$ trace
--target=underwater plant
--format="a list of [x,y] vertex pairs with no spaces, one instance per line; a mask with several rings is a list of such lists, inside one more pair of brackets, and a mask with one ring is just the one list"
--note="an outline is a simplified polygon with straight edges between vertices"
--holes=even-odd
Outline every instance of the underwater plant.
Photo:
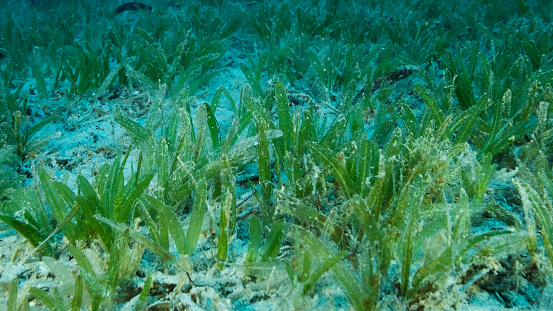
[[10,164],[21,163],[26,161],[34,157],[45,147],[49,140],[59,137],[60,133],[55,133],[36,139],[35,137],[39,131],[49,124],[58,120],[59,116],[53,116],[40,121],[33,124],[27,108],[27,98],[19,100],[14,95],[6,95],[2,101],[1,106],[2,111],[0,115],[2,122],[0,125],[0,143],[2,147],[2,158],[0,158],[0,163]]
[[[543,303],[553,261],[551,198],[553,191],[552,71],[550,17],[535,5],[552,6],[546,1],[527,2],[469,1],[464,8],[442,1],[326,1],[299,0],[259,2],[207,0],[189,3],[185,1],[151,2],[139,11],[122,9],[141,5],[134,3],[118,8],[106,1],[63,3],[58,17],[44,13],[50,6],[43,4],[33,7],[34,22],[9,13],[0,23],[0,107],[0,219],[7,230],[1,236],[20,240],[0,256],[15,274],[0,272],[0,300],[11,310],[42,308],[62,310],[147,309],[237,309],[258,307],[300,309],[352,308],[356,310],[403,309],[409,310],[448,309],[469,302],[475,293],[510,308],[524,299],[533,307]],[[93,145],[84,144],[72,150],[47,144],[56,134],[43,133],[50,129],[64,132],[60,139],[95,137]],[[59,107],[57,116],[43,117],[46,105]],[[82,120],[82,127],[65,129],[69,118]],[[78,167],[64,165],[63,157],[75,157]],[[103,138],[89,131],[103,131]]]

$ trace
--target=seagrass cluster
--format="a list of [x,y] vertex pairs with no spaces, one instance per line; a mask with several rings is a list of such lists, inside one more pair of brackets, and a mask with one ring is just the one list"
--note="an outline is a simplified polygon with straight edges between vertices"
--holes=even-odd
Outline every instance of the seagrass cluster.
[[[550,282],[553,265],[553,131],[552,4],[548,1],[469,1],[465,9],[447,1],[364,1],[302,0],[254,2],[238,1],[151,1],[152,9],[114,15],[109,3],[74,0],[52,9],[46,2],[29,9],[29,17],[6,15],[0,24],[0,146],[0,220],[27,239],[29,247],[13,257],[13,263],[44,262],[59,280],[46,288],[21,277],[0,285],[8,310],[27,310],[31,302],[53,310],[105,310],[125,306],[141,311],[163,302],[175,307],[180,296],[211,286],[221,293],[230,291],[201,279],[201,270],[241,271],[243,287],[267,283],[264,299],[271,300],[274,308],[304,310],[345,297],[354,310],[447,308],[470,299],[470,292],[487,291],[499,295],[505,307],[516,305],[513,295],[522,295],[530,305],[540,305],[540,291]],[[130,145],[102,163],[89,179],[77,167],[75,183],[69,184],[45,158],[44,149],[61,135],[44,133],[54,123],[74,130],[80,125],[70,122],[75,107],[100,101],[114,106],[107,115],[128,133]],[[180,279],[171,289],[160,290],[154,275],[162,272]],[[237,309],[255,300],[234,296],[232,306]],[[69,257],[74,267],[68,272],[55,263]],[[286,291],[269,290],[271,280],[279,280]],[[328,297],[320,290],[338,285],[340,292]],[[51,112],[47,106],[54,101],[64,107]],[[238,77],[235,81],[219,80],[219,76]],[[121,93],[130,94],[131,100],[121,100]]]

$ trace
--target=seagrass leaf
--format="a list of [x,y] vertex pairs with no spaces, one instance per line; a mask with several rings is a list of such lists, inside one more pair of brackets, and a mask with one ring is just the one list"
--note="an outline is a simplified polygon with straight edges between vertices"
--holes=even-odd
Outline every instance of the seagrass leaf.
[[247,79],[249,84],[254,92],[255,95],[261,97],[264,93],[260,83],[259,80],[256,79],[254,73],[251,71],[252,70],[243,64],[240,64],[240,67]]
[[302,291],[303,295],[307,293],[314,287],[316,283],[323,275],[344,258],[345,258],[348,253],[347,251],[341,251],[324,260],[310,276],[308,280],[304,283]]
[[378,146],[375,142],[367,140],[362,140],[357,156],[357,171],[356,169],[357,184],[359,189],[357,192],[361,197],[365,197],[370,190],[370,186],[374,183],[375,178],[378,174],[379,168],[380,155]]
[[138,182],[136,186],[128,196],[128,197],[124,198],[124,202],[119,209],[114,210],[114,220],[117,222],[124,222],[128,221],[132,211],[132,208],[136,202],[142,195],[148,187],[155,174],[151,173],[142,177],[142,180]]
[[[550,209],[548,209],[547,205],[543,204],[543,201],[538,194],[534,191],[530,196],[531,200],[533,200],[534,213],[535,213],[542,228],[542,235],[545,249],[549,259],[553,264],[553,218]],[[549,178],[544,172],[539,172],[538,175],[540,180],[544,183],[544,187],[551,198],[553,197],[553,182]]]
[[220,102],[220,99],[223,94],[229,103],[232,110],[236,115],[237,111],[236,103],[229,92],[224,86],[220,86],[214,96],[211,102],[210,106],[211,106],[213,111],[216,111]]
[[73,245],[69,245],[68,250],[73,258],[76,260],[79,267],[95,278],[96,278],[96,275],[92,265],[85,254],[77,247]]
[[121,167],[121,163],[119,158],[116,158],[109,167],[109,171],[106,178],[104,187],[102,192],[100,196],[100,205],[104,207],[105,213],[105,217],[113,220],[115,217],[115,210],[119,208],[123,201],[123,186],[124,180],[123,171]]
[[268,262],[274,260],[280,251],[280,247],[284,238],[285,233],[284,231],[285,227],[285,223],[283,219],[280,219],[274,222],[265,242],[259,250],[259,258],[261,261]]
[[122,260],[127,260],[130,258],[122,258],[124,255],[123,250],[124,244],[128,245],[129,241],[129,229],[124,230],[126,231],[121,232],[115,231],[113,236],[115,236],[113,245],[110,249],[109,258],[109,263],[107,271],[105,275],[105,281],[104,285],[105,291],[104,297],[110,301],[114,298],[117,292],[116,288],[119,280],[120,270]]
[[52,295],[36,287],[31,287],[29,290],[29,294],[35,297],[39,300],[49,309],[53,311],[62,311],[63,305],[63,300],[61,300],[61,301],[57,299]]
[[13,278],[10,284],[8,292],[9,294],[7,304],[7,311],[17,311],[17,300],[18,286],[18,282],[17,278]]
[[462,187],[459,192],[459,208],[452,210],[455,212],[457,219],[453,232],[452,236],[452,240],[458,243],[461,243],[463,239],[470,236],[470,203],[469,198],[465,190]]
[[[492,115],[493,119],[490,130],[488,134],[488,139],[482,150],[486,150],[487,147],[492,144],[493,140],[497,136],[501,129],[501,124],[504,119],[505,110],[505,105],[511,101],[511,91],[509,90],[504,93],[501,102],[497,100],[492,104],[493,108]],[[484,152],[486,151],[481,151]]]
[[322,146],[327,148],[331,148],[331,146],[336,145],[339,140],[340,135],[346,130],[347,126],[347,121],[345,117],[340,116],[335,119],[333,123],[325,135],[323,136],[319,142]]
[[253,114],[249,111],[242,115],[239,120],[235,119],[232,124],[229,130],[227,135],[222,143],[221,154],[227,154],[234,145],[238,139],[240,133],[241,133],[250,125],[253,118]]
[[213,147],[216,148],[219,146],[219,134],[217,121],[215,117],[214,112],[208,104],[204,104],[204,105],[206,109],[206,122],[211,136],[211,140],[213,144]]
[[125,59],[116,65],[111,71],[106,78],[102,83],[95,93],[96,97],[102,96],[115,81],[115,79],[119,73],[121,69],[123,69],[126,65],[132,61],[134,61],[135,57],[130,57]]
[[82,198],[83,198],[89,201],[91,206],[94,208],[90,210],[92,212],[91,216],[95,214],[97,210],[100,214],[105,215],[105,211],[100,208],[100,200],[97,193],[87,179],[80,174],[77,178],[77,183],[79,190],[82,194]]
[[[496,230],[498,231],[488,232],[464,240],[461,245],[454,243],[445,249],[440,256],[429,263],[422,266],[413,276],[411,289],[408,295],[411,296],[423,288],[425,281],[445,275],[454,268],[455,264],[460,261],[463,257],[466,257],[467,252],[480,243],[484,242],[492,244],[492,238],[504,235],[512,234],[512,232],[508,230]],[[469,263],[471,258],[475,258],[479,253],[486,252],[486,248],[479,248],[478,252],[469,254]]]
[[323,163],[327,167],[328,167],[343,191],[346,198],[351,198],[354,193],[354,188],[352,184],[352,179],[347,172],[345,167],[330,150],[318,144],[310,142],[305,142],[311,152],[314,158]]
[[114,120],[126,129],[128,134],[133,138],[134,144],[141,146],[143,144],[149,144],[154,142],[153,136],[152,132],[148,129],[133,121],[121,115],[116,113],[114,117]]
[[135,306],[135,310],[144,310],[147,305],[147,299],[149,295],[150,289],[152,285],[152,280],[153,270],[149,270],[145,280],[144,281],[144,286],[141,292],[137,302]]
[[151,237],[154,242],[160,244],[159,241],[159,231],[158,226],[150,214],[145,204],[144,200],[139,200],[137,204],[137,207],[144,220],[145,223],[148,228]]
[[[493,71],[492,71],[490,63],[485,55],[481,53],[478,53],[478,58],[481,65],[481,69],[478,73],[476,77],[476,85],[479,86],[481,94],[489,93],[493,91],[491,90],[494,80]],[[492,93],[492,98],[494,94]]]
[[277,106],[277,110],[279,119],[279,128],[283,134],[282,142],[284,151],[287,152],[292,150],[292,144],[294,140],[292,118],[289,109],[289,104],[287,96],[283,85],[280,81],[275,86],[275,98]]
[[169,187],[170,177],[171,173],[169,169],[169,162],[170,158],[169,153],[169,147],[166,138],[161,138],[157,145],[157,150],[154,155],[157,168],[157,182],[159,186],[163,189],[162,192]]
[[[42,192],[44,195],[52,213],[57,222],[62,222],[69,212],[66,203],[53,186],[53,184],[50,180],[50,177],[42,166],[39,166],[37,171],[39,176]],[[67,238],[73,243],[77,237],[77,228],[75,223],[69,222],[62,230]]]
[[537,122],[534,122],[534,120],[528,119],[526,120],[520,120],[516,122],[511,121],[506,123],[499,132],[497,136],[495,137],[488,136],[486,144],[478,153],[478,160],[484,153],[488,152],[494,155],[498,154],[506,148],[514,144],[514,142],[521,138],[525,135],[529,134],[533,132],[537,126]]
[[92,299],[92,310],[98,310],[101,303],[103,299],[104,289],[97,278],[93,276],[86,271],[80,268],[79,272],[87,286],[86,287]]
[[41,61],[39,55],[38,57],[39,51],[39,46],[34,46],[32,53],[31,66],[31,70],[32,74],[36,81],[37,87],[37,91],[40,99],[44,99],[48,98],[48,94],[44,77],[44,75],[41,69]]
[[172,236],[179,254],[185,255],[185,245],[186,241],[184,231],[181,225],[177,216],[173,210],[168,207],[162,202],[156,198],[148,195],[146,195],[146,198],[153,208],[161,214],[161,221],[167,225],[168,229]]
[[253,262],[257,261],[259,250],[261,243],[262,234],[261,231],[261,224],[258,217],[253,214],[250,218],[249,238],[248,247],[245,262]]
[[105,164],[101,165],[99,169],[97,175],[96,173],[95,185],[98,195],[102,194],[105,188],[107,181],[111,165],[108,163],[103,163]]
[[78,205],[83,211],[87,218],[87,221],[90,222],[102,241],[106,246],[109,250],[113,241],[113,234],[110,228],[98,222],[94,217],[97,214],[101,215],[100,207],[98,201],[96,204],[92,202],[84,197],[79,196],[75,199]]
[[311,61],[315,69],[319,79],[322,83],[322,84],[326,86],[328,81],[326,72],[321,61],[317,55],[312,51],[309,51],[308,54]]
[[143,236],[134,230],[130,229],[126,226],[118,223],[116,223],[109,219],[103,217],[99,215],[93,216],[99,221],[120,232],[125,232],[125,230],[129,230],[129,236],[137,242],[143,245],[147,249],[156,255],[162,260],[167,261],[172,261],[176,260],[175,256],[166,249],[157,244],[149,239]]
[[25,140],[27,141],[32,138],[35,134],[47,125],[51,123],[55,122],[61,118],[58,116],[53,116],[39,122],[35,124],[27,130],[26,131],[25,136]]
[[[379,229],[378,220],[378,216],[380,216],[376,214],[376,208],[372,205],[368,205],[363,197],[356,194],[349,202],[352,209],[357,218],[360,222],[367,235],[369,246],[374,247],[381,243],[381,234]],[[373,193],[377,187],[373,187],[369,195],[370,196],[378,195]],[[374,199],[369,198],[367,201],[369,202],[374,202]],[[377,183],[376,186],[377,186],[382,183]]]
[[75,283],[74,288],[75,286],[73,298],[71,302],[71,311],[77,311],[81,310],[83,294],[83,282],[81,274],[77,275],[75,279]]
[[[524,216],[528,233],[528,240],[527,245],[529,254],[535,254],[538,250],[536,226],[536,220],[541,221],[547,220],[547,214],[542,214],[539,206],[542,201],[536,191],[526,182],[517,178],[512,180],[519,192],[524,212]],[[546,235],[548,233],[544,229]],[[546,221],[545,225],[547,225]]]
[[200,235],[205,213],[207,208],[207,182],[205,178],[201,178],[198,182],[196,188],[196,192],[190,222],[187,233],[186,237],[185,254],[191,256],[195,249]]
[[72,205],[75,201],[76,196],[75,194],[66,184],[62,182],[54,181],[53,183],[52,181],[52,186],[59,195],[64,201],[67,205]]
[[[36,228],[27,222],[21,221],[15,217],[3,214],[0,214],[0,221],[4,222],[9,226],[14,229],[27,239],[28,239],[32,246],[36,247],[46,238],[46,234],[45,236],[40,229]],[[45,246],[45,252],[50,255],[53,251],[53,250],[50,244],[46,243]]]
[[259,143],[257,146],[257,156],[258,160],[257,162],[258,168],[259,182],[261,194],[264,204],[269,202],[271,196],[272,188],[270,183],[271,179],[271,174],[269,154],[269,141],[266,134],[265,129],[265,124],[263,120],[259,120],[256,123],[257,130],[259,138]]
[[429,110],[431,115],[433,116],[438,127],[443,123],[445,118],[442,111],[438,101],[435,96],[430,93],[421,85],[417,84],[415,87],[416,91],[423,100]]
[[456,119],[450,127],[450,131],[457,132],[453,143],[457,144],[467,142],[474,130],[479,119],[480,115],[489,104],[486,93],[479,98],[477,103],[468,109],[462,112]]
[[262,73],[268,58],[269,58],[270,54],[269,52],[266,52],[262,54],[256,66],[255,67],[255,77],[256,81],[260,81]]
[[[341,262],[336,262],[331,269],[333,278],[339,287],[340,288],[356,310],[367,310],[364,300],[370,296],[378,295],[378,291],[373,288],[361,289],[361,284],[350,267]],[[299,231],[299,235],[302,237],[303,245],[306,249],[310,250],[313,256],[317,256],[320,258],[331,258],[335,253],[322,241],[311,232],[299,226],[293,226],[291,230],[295,231]]]
[[[403,293],[408,293],[409,283],[411,272],[411,267],[413,264],[413,256],[415,235],[417,234],[417,227],[419,224],[419,192],[412,195],[417,199],[408,201],[405,213],[405,226],[401,226],[405,229],[402,230],[403,240],[402,238],[403,246],[403,250],[401,274],[402,276],[401,280],[402,290]],[[415,187],[420,186],[416,184]]]

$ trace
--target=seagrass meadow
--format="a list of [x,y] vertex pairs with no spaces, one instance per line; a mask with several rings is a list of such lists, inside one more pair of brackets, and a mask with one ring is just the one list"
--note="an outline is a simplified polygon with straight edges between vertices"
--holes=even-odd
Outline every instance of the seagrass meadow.
[[0,20],[0,310],[553,310],[553,5],[550,0],[382,1],[370,0],[204,1],[4,0]]

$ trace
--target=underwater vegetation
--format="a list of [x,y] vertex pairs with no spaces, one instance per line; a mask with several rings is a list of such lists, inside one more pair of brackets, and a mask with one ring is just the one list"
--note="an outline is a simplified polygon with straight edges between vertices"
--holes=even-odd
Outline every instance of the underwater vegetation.
[[[10,310],[105,310],[264,309],[447,310],[469,302],[475,294],[486,292],[502,307],[542,308],[549,299],[553,268],[553,8],[550,1],[468,1],[464,9],[449,1],[356,1],[314,0],[264,1],[153,1],[117,7],[109,1],[70,0],[53,7],[41,1],[21,15],[8,11],[0,21],[0,241],[15,236],[22,238],[15,250],[6,246],[0,254],[4,267],[0,268],[0,303]],[[111,151],[93,166],[63,159],[53,143],[81,132],[90,122],[109,123],[112,139],[88,132],[87,136]],[[116,138],[116,127],[125,134]]]

